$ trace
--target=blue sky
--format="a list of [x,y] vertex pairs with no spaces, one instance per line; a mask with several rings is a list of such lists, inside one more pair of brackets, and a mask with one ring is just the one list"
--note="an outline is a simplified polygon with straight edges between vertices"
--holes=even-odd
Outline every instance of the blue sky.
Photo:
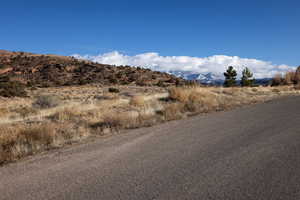
[[134,55],[149,52],[157,52],[163,56],[176,56],[180,55],[202,57],[218,55],[238,56],[244,58],[253,58],[272,62],[276,64],[299,65],[300,39],[300,0],[241,0],[237,1],[231,0],[215,0],[199,1],[187,0],[117,0],[113,1],[91,0],[59,0],[46,1],[40,0],[17,0],[15,1],[2,1],[0,8],[1,29],[0,34],[0,49],[19,51],[26,51],[38,53],[52,53],[66,55],[70,55],[74,53],[96,55],[116,50],[127,55]]

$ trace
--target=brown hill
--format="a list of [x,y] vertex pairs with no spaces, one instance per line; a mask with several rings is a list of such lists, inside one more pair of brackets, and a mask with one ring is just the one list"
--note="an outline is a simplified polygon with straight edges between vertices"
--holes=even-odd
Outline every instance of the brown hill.
[[185,81],[172,75],[165,73],[153,71],[137,67],[123,66],[116,66],[94,63],[89,61],[79,60],[72,57],[52,55],[44,55],[21,52],[13,52],[2,50],[0,50],[0,80],[18,81],[28,86],[47,87],[54,86],[79,85],[93,83],[98,83],[104,85],[112,85],[116,84],[123,85],[127,84],[148,85],[168,86],[169,85],[181,85],[185,83]]

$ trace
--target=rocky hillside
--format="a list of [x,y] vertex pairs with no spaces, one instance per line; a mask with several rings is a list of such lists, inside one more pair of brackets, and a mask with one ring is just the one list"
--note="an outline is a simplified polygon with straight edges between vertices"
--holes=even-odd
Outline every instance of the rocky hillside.
[[177,85],[181,85],[185,83],[184,79],[165,73],[152,71],[150,70],[137,67],[123,66],[114,66],[94,63],[89,61],[79,60],[71,57],[52,55],[44,55],[21,52],[11,52],[3,50],[0,50],[0,80],[18,81],[28,86],[44,87],[74,85],[80,85],[94,83],[105,85],[113,85],[117,84],[122,85],[128,84],[145,85],[151,86],[154,85],[160,86]]

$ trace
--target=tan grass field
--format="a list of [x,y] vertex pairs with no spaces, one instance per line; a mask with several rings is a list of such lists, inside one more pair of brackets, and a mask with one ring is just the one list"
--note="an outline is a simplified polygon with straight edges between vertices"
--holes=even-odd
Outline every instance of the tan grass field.
[[107,88],[94,85],[89,85],[85,86],[80,86],[53,88],[40,88],[29,92],[29,98],[0,98],[0,164],[17,160],[25,156],[30,155],[53,148],[57,148],[69,144],[82,141],[87,138],[92,137],[96,137],[118,133],[123,129],[128,129],[149,126],[171,120],[181,119],[196,114],[226,110],[245,105],[266,101],[283,96],[292,95],[299,95],[300,91],[291,86],[267,87],[247,87],[243,88],[237,87],[232,88],[214,87],[195,87],[168,88],[150,87],[122,86],[118,87],[120,93],[110,93]]

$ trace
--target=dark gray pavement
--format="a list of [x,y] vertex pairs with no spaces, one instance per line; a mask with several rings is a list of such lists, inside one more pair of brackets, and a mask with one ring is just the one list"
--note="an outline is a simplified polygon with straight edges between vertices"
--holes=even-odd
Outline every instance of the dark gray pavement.
[[54,151],[15,163],[0,168],[0,200],[46,200],[50,199],[87,200],[93,199],[102,200],[143,200],[166,199],[174,200],[193,199],[201,200],[205,199],[252,200],[291,200],[300,200],[300,97],[287,97],[267,103],[248,106],[230,111],[209,114],[171,122],[152,127],[130,131],[124,134],[103,139]]

